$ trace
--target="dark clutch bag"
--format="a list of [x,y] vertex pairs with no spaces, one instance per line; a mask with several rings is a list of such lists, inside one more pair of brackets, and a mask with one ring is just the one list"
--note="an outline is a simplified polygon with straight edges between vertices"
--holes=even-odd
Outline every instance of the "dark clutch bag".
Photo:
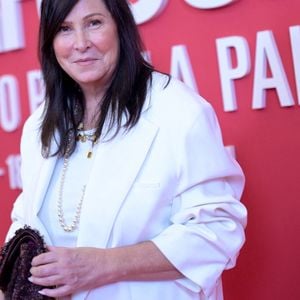
[[37,292],[43,288],[32,283],[27,279],[31,276],[30,271],[32,258],[47,251],[43,238],[38,231],[32,229],[28,226],[25,227],[17,230],[14,236],[0,249],[0,288],[3,292],[5,296],[5,299],[14,300],[41,300],[54,299],[40,294]]

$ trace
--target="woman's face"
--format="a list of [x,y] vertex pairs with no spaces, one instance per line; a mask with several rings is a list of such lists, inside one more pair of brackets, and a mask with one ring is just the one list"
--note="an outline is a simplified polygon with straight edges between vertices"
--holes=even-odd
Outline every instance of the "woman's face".
[[106,88],[110,82],[118,60],[119,52],[119,42],[116,24],[113,19],[102,0],[79,0],[61,25],[60,29],[54,39],[53,44],[55,54],[58,62],[64,71],[80,85],[84,89],[88,87],[97,89]]

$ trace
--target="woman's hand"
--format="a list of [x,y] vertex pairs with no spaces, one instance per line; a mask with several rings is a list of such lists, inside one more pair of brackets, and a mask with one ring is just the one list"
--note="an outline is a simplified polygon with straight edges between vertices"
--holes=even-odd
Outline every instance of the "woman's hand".
[[120,281],[136,281],[141,280],[145,281],[160,280],[172,280],[182,278],[182,274],[174,267],[151,241],[147,241],[139,244],[128,246],[105,249],[95,248],[76,248],[48,247],[50,251],[37,256],[32,260],[31,276],[29,280],[36,284],[46,287],[40,291],[41,294],[56,298],[69,296],[77,292],[103,286],[108,284]]
[[[95,248],[75,248],[49,247],[49,252],[40,255],[35,257],[32,262],[31,272],[32,276],[28,279],[36,284],[47,287],[41,290],[40,293],[54,298],[67,296],[79,291],[91,289],[109,283],[109,271],[105,268],[109,265],[105,263],[106,257],[106,250]],[[49,287],[54,286],[54,288]]]

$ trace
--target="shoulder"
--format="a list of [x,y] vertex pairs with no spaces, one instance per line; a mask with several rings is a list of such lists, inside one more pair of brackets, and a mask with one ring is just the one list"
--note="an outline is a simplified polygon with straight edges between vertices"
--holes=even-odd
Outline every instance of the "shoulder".
[[34,149],[40,148],[36,146],[40,144],[40,132],[41,126],[43,119],[44,105],[45,107],[44,101],[27,119],[24,124],[21,139],[21,149],[22,155],[27,148],[29,152],[31,152],[33,148]]
[[170,123],[176,124],[180,123],[181,126],[190,122],[192,123],[199,118],[207,118],[214,117],[214,110],[209,102],[181,81],[177,79],[161,73],[155,72],[154,71],[153,76],[152,84],[148,94],[149,100],[149,107],[147,114],[150,119],[155,119],[160,123],[166,121]]
[[42,121],[44,111],[45,103],[43,102],[27,119],[24,124],[23,129],[23,133],[35,131],[38,131],[40,128]]

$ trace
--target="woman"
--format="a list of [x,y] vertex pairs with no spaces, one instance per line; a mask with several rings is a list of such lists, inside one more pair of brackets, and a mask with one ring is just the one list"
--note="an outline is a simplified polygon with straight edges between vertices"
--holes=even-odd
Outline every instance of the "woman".
[[12,215],[13,222],[7,237],[13,236],[16,229],[26,224],[40,231],[49,245],[49,252],[33,258],[30,281],[45,287],[39,293],[62,299],[136,299],[140,300],[177,299],[184,300],[199,299],[222,300],[221,275],[224,269],[233,267],[239,250],[243,244],[246,210],[239,201],[245,180],[239,166],[224,150],[219,126],[211,106],[182,83],[156,71],[142,58],[140,39],[126,0],[42,0],[40,35],[40,59],[46,87],[45,103],[27,121],[24,127],[21,144],[23,191],[15,203]]

